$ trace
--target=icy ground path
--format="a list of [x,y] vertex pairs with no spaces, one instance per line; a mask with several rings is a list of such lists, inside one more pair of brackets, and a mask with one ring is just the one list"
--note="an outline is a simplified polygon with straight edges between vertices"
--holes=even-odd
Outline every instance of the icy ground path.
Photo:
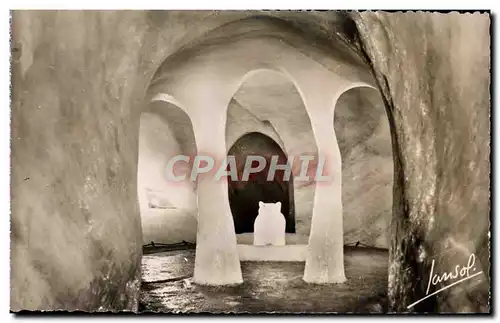
[[175,251],[144,255],[142,264],[143,281],[148,282],[167,280],[166,282],[152,283],[143,283],[140,310],[148,312],[208,312],[212,313],[229,312],[235,313],[290,312],[382,312],[386,309],[388,251],[378,249],[345,247],[345,268],[348,282],[338,285],[309,285],[302,280],[304,262],[241,262],[244,284],[231,287],[218,287],[196,286],[191,280],[194,264],[194,250]]

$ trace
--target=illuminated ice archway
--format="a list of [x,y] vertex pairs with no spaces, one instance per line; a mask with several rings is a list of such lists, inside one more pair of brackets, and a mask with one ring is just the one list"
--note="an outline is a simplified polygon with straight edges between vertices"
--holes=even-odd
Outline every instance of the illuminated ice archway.
[[[248,76],[262,69],[278,71],[286,75],[295,86],[303,101],[310,120],[319,155],[327,156],[326,172],[333,176],[333,181],[316,185],[309,241],[306,247],[304,281],[315,283],[337,283],[345,281],[343,261],[342,210],[341,191],[341,161],[332,121],[336,100],[344,91],[357,86],[370,86],[371,74],[361,75],[358,67],[350,67],[346,64],[335,70],[302,53],[309,50],[318,53],[317,49],[297,39],[296,35],[289,35],[290,42],[281,41],[275,37],[268,37],[275,31],[265,28],[245,36],[233,38],[229,37],[224,41],[211,42],[209,35],[201,42],[183,49],[171,59],[167,59],[158,70],[151,83],[148,96],[152,101],[167,100],[177,102],[191,119],[198,153],[208,154],[218,160],[223,160],[227,151],[225,134],[228,104]],[[198,179],[197,188],[198,223],[194,281],[201,284],[222,285],[242,283],[242,278],[236,240],[229,202],[227,182],[214,180],[207,177]],[[280,30],[280,37],[289,37]]]

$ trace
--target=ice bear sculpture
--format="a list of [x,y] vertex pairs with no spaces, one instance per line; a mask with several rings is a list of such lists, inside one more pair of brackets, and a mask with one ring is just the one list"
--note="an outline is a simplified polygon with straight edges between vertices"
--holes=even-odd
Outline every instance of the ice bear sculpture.
[[259,211],[254,223],[254,245],[261,246],[266,245],[285,246],[285,229],[286,223],[284,215],[281,212],[281,202],[273,203],[264,203],[259,200]]

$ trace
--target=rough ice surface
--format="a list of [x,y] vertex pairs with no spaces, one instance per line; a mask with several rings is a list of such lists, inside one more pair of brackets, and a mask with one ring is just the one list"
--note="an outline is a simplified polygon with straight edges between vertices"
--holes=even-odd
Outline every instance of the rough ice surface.
[[[490,19],[487,14],[463,14],[418,13],[410,12],[394,15],[382,12],[372,13],[353,13],[361,38],[360,47],[371,61],[393,125],[393,133],[395,165],[393,219],[389,274],[389,289],[390,309],[397,311],[409,311],[406,306],[425,296],[432,259],[436,259],[436,267],[441,272],[453,271],[456,265],[465,264],[471,252],[477,256],[477,266],[485,271],[482,276],[468,281],[456,289],[451,288],[430,299],[415,306],[411,311],[472,312],[489,312],[489,230],[490,123],[490,42],[489,37]],[[454,241],[454,246],[447,242]]]
[[[147,272],[149,267],[154,263],[171,268],[185,268],[179,271],[172,270],[170,274],[159,274],[156,279],[150,271],[147,279],[153,281],[169,278],[181,278],[168,282],[146,284],[141,292],[141,311],[150,312],[168,312],[191,313],[208,312],[213,313],[226,312],[246,313],[277,312],[281,313],[292,312],[316,313],[321,312],[352,312],[363,313],[384,312],[387,307],[387,266],[387,250],[368,250],[364,248],[346,248],[346,273],[348,280],[345,284],[333,285],[310,285],[302,280],[304,262],[267,262],[247,261],[241,262],[244,283],[237,286],[201,286],[193,283],[191,278],[182,278],[192,272],[194,255],[192,251],[175,252],[169,260],[169,253],[149,255],[143,263],[143,272]],[[189,259],[188,266],[184,265],[184,257]]]

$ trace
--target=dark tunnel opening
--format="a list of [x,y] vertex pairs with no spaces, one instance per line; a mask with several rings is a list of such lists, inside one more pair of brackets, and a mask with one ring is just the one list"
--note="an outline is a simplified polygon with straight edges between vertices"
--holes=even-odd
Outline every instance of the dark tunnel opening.
[[[293,173],[288,179],[284,177],[286,171],[282,170],[276,170],[274,177],[271,181],[267,181],[268,174],[272,156],[278,156],[278,165],[284,165],[287,161],[287,157],[281,148],[274,140],[263,134],[254,132],[243,135],[237,140],[229,150],[228,156],[235,156],[238,173],[238,180],[233,180],[228,176],[228,181],[229,201],[234,223],[236,234],[250,232],[254,232],[254,223],[259,211],[259,201],[266,203],[271,203],[282,202],[281,211],[285,218],[286,222],[285,232],[289,233],[295,233],[295,220],[293,188]],[[266,160],[266,167],[262,170],[249,176],[248,180],[242,181],[242,174],[246,159],[248,155],[257,156],[263,156]]]

